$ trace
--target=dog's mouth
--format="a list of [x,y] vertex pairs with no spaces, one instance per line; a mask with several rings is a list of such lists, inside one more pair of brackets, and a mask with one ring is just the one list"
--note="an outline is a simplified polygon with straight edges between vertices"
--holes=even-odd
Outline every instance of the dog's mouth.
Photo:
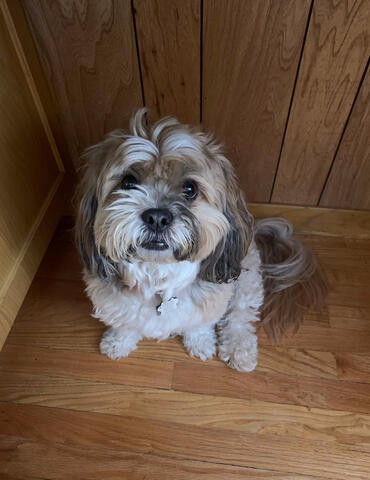
[[165,241],[161,240],[149,240],[151,241],[144,242],[142,245],[142,247],[148,250],[152,250],[161,251],[165,250],[169,248],[167,243]]

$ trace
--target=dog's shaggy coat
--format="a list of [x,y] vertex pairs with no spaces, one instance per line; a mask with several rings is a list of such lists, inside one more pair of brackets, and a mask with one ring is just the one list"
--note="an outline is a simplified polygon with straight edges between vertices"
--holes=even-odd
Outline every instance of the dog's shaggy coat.
[[282,219],[264,219],[254,223],[236,181],[232,166],[223,154],[220,145],[211,137],[172,118],[165,118],[150,126],[145,124],[145,110],[141,109],[132,117],[129,133],[114,131],[102,142],[88,149],[84,156],[86,163],[79,190],[79,206],[76,227],[76,240],[83,263],[87,293],[94,306],[94,315],[109,326],[100,343],[100,351],[113,359],[127,356],[143,337],[161,340],[180,334],[189,353],[204,360],[213,356],[218,348],[218,356],[233,368],[244,371],[254,370],[257,360],[257,339],[254,325],[260,318],[260,311],[265,309],[264,326],[275,340],[288,328],[298,324],[299,311],[305,302],[315,307],[320,306],[324,291],[322,283],[315,283],[316,268],[313,256],[293,237],[290,224]]

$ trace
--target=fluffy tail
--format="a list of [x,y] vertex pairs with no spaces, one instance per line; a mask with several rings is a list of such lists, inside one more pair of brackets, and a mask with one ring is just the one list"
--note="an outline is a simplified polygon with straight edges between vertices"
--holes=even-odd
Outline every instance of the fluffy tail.
[[297,331],[304,312],[307,308],[319,310],[324,306],[327,289],[325,280],[318,270],[315,255],[293,236],[293,228],[289,221],[282,218],[268,218],[255,221],[255,240],[260,252],[264,278],[265,300],[262,312],[262,325],[269,337],[276,342],[290,329]]

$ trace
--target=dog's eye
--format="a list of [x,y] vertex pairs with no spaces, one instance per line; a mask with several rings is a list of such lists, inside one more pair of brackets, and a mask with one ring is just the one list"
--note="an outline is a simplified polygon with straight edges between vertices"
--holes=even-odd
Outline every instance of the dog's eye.
[[187,200],[194,200],[198,195],[198,186],[195,181],[189,180],[185,180],[182,186],[184,195]]
[[124,190],[134,189],[138,183],[138,180],[132,175],[126,175],[123,179],[123,180],[121,185]]

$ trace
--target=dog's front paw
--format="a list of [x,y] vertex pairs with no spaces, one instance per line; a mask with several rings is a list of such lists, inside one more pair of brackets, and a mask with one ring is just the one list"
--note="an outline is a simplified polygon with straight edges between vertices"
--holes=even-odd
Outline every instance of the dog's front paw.
[[216,340],[215,335],[213,330],[208,330],[206,331],[197,333],[195,332],[184,336],[184,344],[190,356],[199,358],[203,361],[206,361],[207,359],[211,359],[216,352]]
[[100,352],[105,355],[114,360],[116,360],[123,357],[127,357],[132,351],[136,349],[138,340],[135,336],[131,335],[123,336],[118,334],[110,327],[103,335],[102,339],[100,343]]
[[254,370],[257,364],[257,338],[255,335],[251,335],[246,338],[240,339],[232,343],[226,343],[219,345],[218,354],[220,359],[226,363],[230,367],[243,372],[249,372]]

